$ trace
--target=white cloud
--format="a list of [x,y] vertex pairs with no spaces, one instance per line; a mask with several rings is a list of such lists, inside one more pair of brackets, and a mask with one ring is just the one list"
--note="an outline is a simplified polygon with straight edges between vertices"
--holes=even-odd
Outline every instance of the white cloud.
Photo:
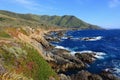
[[109,6],[110,8],[114,8],[120,6],[120,0],[110,0],[109,2]]
[[13,0],[15,4],[19,4],[19,5],[28,9],[37,9],[38,6],[41,6],[39,4],[31,0]]
[[25,8],[31,10],[35,10],[33,11],[38,10],[41,12],[45,12],[49,10],[55,10],[57,9],[50,6],[44,5],[42,5],[39,1],[39,3],[35,0],[13,0],[14,2]]
[[31,0],[14,0],[20,4],[24,5],[25,6],[34,6],[39,5],[37,3]]

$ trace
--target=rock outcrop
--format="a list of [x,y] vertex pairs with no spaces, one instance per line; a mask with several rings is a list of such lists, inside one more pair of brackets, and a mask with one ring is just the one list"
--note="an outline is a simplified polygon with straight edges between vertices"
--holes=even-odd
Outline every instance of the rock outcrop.
[[95,57],[93,56],[96,54],[92,53],[88,54],[90,53],[85,53],[79,54],[81,53],[77,53],[74,55],[82,61],[86,63],[93,63],[91,62],[95,61]]

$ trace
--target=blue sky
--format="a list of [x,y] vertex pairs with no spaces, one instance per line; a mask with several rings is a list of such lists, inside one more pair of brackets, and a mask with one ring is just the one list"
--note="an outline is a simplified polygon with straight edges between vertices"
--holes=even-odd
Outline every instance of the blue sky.
[[0,0],[0,9],[3,10],[7,10],[20,13],[30,13],[44,15],[73,15],[89,23],[101,26],[105,28],[120,28],[120,0]]

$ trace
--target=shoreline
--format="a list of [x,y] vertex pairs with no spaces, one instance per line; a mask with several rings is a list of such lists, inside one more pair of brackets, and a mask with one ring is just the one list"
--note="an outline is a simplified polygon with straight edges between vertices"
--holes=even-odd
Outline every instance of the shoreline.
[[[84,69],[85,67],[86,69],[85,63],[93,63],[94,61],[90,60],[95,57],[93,56],[94,54],[91,55],[87,53],[84,55],[83,54],[84,58],[83,56],[84,59],[86,55],[87,59],[89,56],[90,61],[89,59],[88,62],[82,61],[83,63],[82,62],[82,67],[80,67],[80,66],[75,68],[75,63],[74,65],[74,67],[73,65],[70,69],[69,67],[69,63],[68,62],[67,67],[68,69],[61,71],[60,72],[63,72],[58,75],[62,74],[68,78],[71,78],[71,79],[72,80],[73,80],[73,75],[74,77],[74,78],[78,76],[79,74],[79,76],[83,74],[87,76],[84,77],[88,77],[88,75],[85,74],[89,74],[89,77],[90,75],[92,79],[93,77],[93,80],[97,80],[95,79],[100,78],[98,80],[110,79],[113,80],[118,80],[120,79],[116,79],[118,78],[112,74],[108,71],[103,70],[101,73],[97,74],[93,74]],[[68,51],[64,49],[59,49],[58,47],[58,52],[57,50],[58,54],[53,52],[51,53],[55,53],[53,54],[64,58],[66,55],[63,53],[63,52],[67,51],[68,52],[69,52],[69,53],[66,54],[69,55],[70,55],[70,56],[67,58],[71,58],[69,57],[71,56],[70,53],[69,51]],[[58,30],[50,31],[46,33],[45,33],[45,38],[47,35],[46,34],[48,34],[48,35],[52,32],[54,32],[59,33],[60,31],[60,35],[62,31],[63,35],[66,31],[71,30],[69,29],[67,30]],[[77,69],[80,71],[77,71],[77,73],[70,75],[65,75],[67,74],[63,73],[68,71],[69,73],[69,70],[74,70],[74,69],[78,70]],[[55,71],[55,66],[54,67],[55,63],[48,61],[48,62],[52,67]],[[74,57],[73,61],[74,59],[75,61],[73,62],[77,61],[75,58],[76,56],[72,56],[72,59]],[[80,58],[78,57],[82,55],[78,54],[77,54],[77,59]],[[64,51],[62,52],[60,54],[59,52],[59,50],[63,50]],[[50,45],[50,43],[49,40],[50,41],[48,38],[47,41],[49,42]],[[57,48],[53,47],[53,50]],[[59,55],[61,54],[64,54],[64,57],[63,55]],[[64,65],[64,69],[65,67],[67,65]],[[60,66],[61,65],[56,65],[56,66]],[[81,59],[82,58],[79,59],[80,61]],[[57,72],[58,74],[59,72],[59,71]],[[82,80],[82,79],[83,78],[79,79]],[[59,34],[58,36],[60,37]],[[61,66],[60,68],[62,68]],[[71,80],[69,79],[67,79],[69,80]],[[78,80],[77,78],[76,80]],[[88,78],[87,80],[89,80]],[[98,77],[95,77],[96,76]],[[112,77],[109,77],[110,76]]]

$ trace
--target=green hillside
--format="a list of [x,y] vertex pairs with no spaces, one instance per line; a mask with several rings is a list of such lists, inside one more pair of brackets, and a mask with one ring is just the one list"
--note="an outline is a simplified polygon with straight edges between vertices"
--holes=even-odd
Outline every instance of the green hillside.
[[87,29],[85,28],[90,29],[99,29],[101,28],[95,25],[92,25],[85,22],[74,16],[67,15],[61,16],[54,16],[42,15],[26,14],[21,14],[8,11],[0,10],[0,26],[16,26],[14,27],[19,26],[24,26],[39,27],[53,27],[68,28],[81,28],[85,29],[83,28]]

